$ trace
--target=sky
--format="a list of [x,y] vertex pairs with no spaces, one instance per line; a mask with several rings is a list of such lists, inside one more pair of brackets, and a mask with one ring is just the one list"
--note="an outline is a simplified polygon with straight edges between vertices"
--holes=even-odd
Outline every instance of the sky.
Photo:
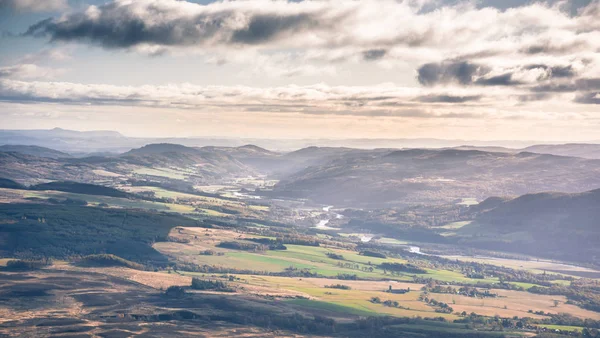
[[600,140],[600,0],[473,0],[273,1],[93,0],[0,0],[0,129],[48,129],[56,127],[79,130],[116,130],[128,136],[150,137],[337,138],[425,138],[489,140],[526,140],[580,142]]

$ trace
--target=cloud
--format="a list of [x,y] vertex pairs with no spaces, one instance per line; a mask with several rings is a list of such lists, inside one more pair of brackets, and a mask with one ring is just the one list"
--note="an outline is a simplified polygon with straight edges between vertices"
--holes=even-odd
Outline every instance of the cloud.
[[0,9],[5,8],[10,8],[19,11],[29,11],[42,12],[63,10],[68,8],[68,4],[67,0],[0,0]]
[[[445,61],[440,63],[430,63],[420,66],[417,71],[417,79],[419,83],[425,86],[430,86],[454,84],[459,84],[465,86],[473,85],[486,86],[519,86],[538,83],[548,81],[554,79],[564,79],[573,78],[578,75],[578,71],[573,64],[565,65],[549,65],[541,63],[512,66],[508,67],[478,64],[467,61]],[[553,86],[550,84],[545,84],[540,86]]]
[[63,71],[62,69],[48,68],[39,66],[35,64],[26,63],[10,66],[0,67],[0,79],[5,78],[23,79],[46,78],[51,78]]
[[481,65],[471,63],[467,61],[463,61],[459,62],[428,63],[423,65],[417,70],[419,83],[426,86],[431,86],[441,84],[445,84],[458,83],[464,85],[472,84],[475,78],[489,73],[489,69]]
[[584,104],[591,104],[600,105],[600,92],[589,92],[591,93],[587,93],[579,95],[575,98],[574,102]]
[[40,36],[50,36],[52,40],[71,41],[83,41],[100,45],[106,48],[127,48],[143,45],[162,46],[166,47],[179,46],[254,45],[279,40],[304,31],[318,31],[322,26],[327,25],[328,19],[316,11],[324,6],[314,4],[307,6],[295,5],[273,2],[271,6],[261,6],[260,4],[229,2],[217,3],[205,6],[185,1],[163,0],[117,0],[101,6],[90,6],[86,11],[74,13],[60,19],[49,19],[41,21],[29,28],[25,35]]
[[63,82],[29,82],[6,79],[0,79],[0,101],[23,103],[39,103],[48,102],[66,105],[106,105],[192,109],[196,111],[235,111],[331,115],[348,116],[386,116],[424,118],[454,118],[471,116],[472,112],[466,112],[462,115],[458,115],[453,111],[434,109],[434,103],[463,103],[468,101],[475,103],[484,97],[466,93],[441,93],[435,90],[419,95],[422,91],[418,89],[391,85],[371,86],[330,86],[322,84],[309,86],[288,86],[264,88],[258,88],[238,86],[200,86],[188,84],[157,86],[124,86],[79,84]]
[[426,96],[422,96],[417,98],[418,102],[433,103],[463,103],[473,101],[478,101],[483,97],[480,95],[463,96],[443,95],[430,95]]
[[481,78],[474,82],[474,83],[478,85],[489,86],[513,86],[522,84],[522,83],[513,79],[513,73],[507,73],[500,75],[494,76],[487,78]]
[[[556,5],[532,4],[502,11],[491,7],[479,8],[468,1],[459,1],[438,5],[436,11],[422,11],[432,1],[395,1],[391,0],[339,1],[328,0],[320,1],[224,1],[203,5],[187,1],[165,0],[114,0],[103,5],[90,7],[86,10],[38,22],[30,27],[26,34],[34,36],[46,36],[55,41],[73,41],[93,44],[108,48],[133,48],[147,45],[156,48],[254,48],[280,47],[336,50],[342,48],[352,48],[358,55],[363,54],[367,60],[395,54],[389,51],[395,48],[431,48],[456,53],[479,46],[479,51],[495,49],[499,45],[513,51],[569,54],[581,50],[592,50],[599,46],[590,37],[590,23],[597,19],[594,4],[582,9],[578,16],[572,16]],[[533,37],[529,32],[537,32]]]
[[524,46],[521,51],[527,54],[567,54],[572,53],[577,51],[589,49],[588,43],[584,40],[580,40],[578,41],[570,41],[558,44],[552,41],[538,42],[528,46]]
[[544,64],[531,64],[533,65],[528,65],[522,68],[526,70],[538,69],[542,69],[549,73],[547,77],[558,78],[571,78],[576,76],[577,72],[573,66],[574,65],[558,66],[551,66]]
[[570,92],[587,91],[591,91],[600,90],[600,78],[582,78],[574,81],[564,82],[553,82],[537,86],[531,88],[532,91],[537,92]]
[[382,58],[387,54],[387,50],[383,49],[372,49],[363,52],[363,57],[365,60],[372,61],[377,60]]

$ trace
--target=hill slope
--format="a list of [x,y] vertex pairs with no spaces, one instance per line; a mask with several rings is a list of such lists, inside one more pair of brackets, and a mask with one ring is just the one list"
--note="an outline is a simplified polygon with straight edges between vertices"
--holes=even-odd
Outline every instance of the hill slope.
[[27,155],[56,159],[61,158],[66,158],[71,157],[71,155],[63,152],[48,148],[38,146],[18,145],[2,145],[0,148],[0,152],[14,152]]
[[516,196],[533,192],[550,191],[580,192],[600,187],[600,160],[595,160],[528,153],[506,153],[448,149],[444,150],[414,149],[410,150],[376,150],[364,152],[352,152],[332,158],[330,162],[313,166],[290,176],[280,182],[275,188],[273,193],[280,196],[308,198],[320,203],[345,206],[383,207],[393,205],[401,205],[427,203],[446,203],[465,198],[474,198],[482,200],[490,196],[507,195]]
[[564,144],[560,145],[537,145],[533,146],[523,149],[523,151],[538,153],[543,154],[549,154],[563,156],[569,156],[586,158],[591,159],[600,159],[600,144]]
[[487,249],[506,250],[551,258],[590,262],[600,264],[600,221],[600,189],[587,192],[574,194],[558,193],[546,193],[530,194],[499,203],[488,211],[482,213],[469,225],[461,229],[458,235],[463,237],[462,243]]

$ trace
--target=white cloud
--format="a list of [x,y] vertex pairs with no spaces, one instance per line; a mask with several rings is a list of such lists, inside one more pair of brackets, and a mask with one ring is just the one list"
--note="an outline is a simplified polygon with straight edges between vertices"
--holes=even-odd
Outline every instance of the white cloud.
[[12,66],[0,67],[0,79],[4,78],[23,79],[30,79],[51,78],[56,76],[64,71],[63,69],[49,68],[39,66],[35,64],[25,63],[23,64],[14,65]]

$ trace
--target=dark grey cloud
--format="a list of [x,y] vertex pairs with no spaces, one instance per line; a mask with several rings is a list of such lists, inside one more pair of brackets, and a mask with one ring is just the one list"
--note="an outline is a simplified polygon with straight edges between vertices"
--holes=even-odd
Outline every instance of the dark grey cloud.
[[168,13],[172,9],[149,5],[144,8],[145,12],[142,16],[132,9],[133,5],[125,5],[121,3],[113,2],[98,7],[95,15],[79,12],[68,15],[63,19],[47,19],[30,26],[24,35],[39,37],[48,37],[54,41],[81,41],[99,45],[105,48],[127,48],[142,44],[152,44],[166,46],[185,46],[200,45],[204,43],[243,44],[255,44],[267,42],[286,34],[291,34],[309,29],[316,30],[321,24],[317,14],[283,14],[273,15],[245,13],[248,23],[241,28],[232,23],[239,19],[240,13],[230,10],[224,10],[214,13],[202,13],[194,16],[182,15],[175,21],[155,19],[175,13]]
[[258,15],[252,18],[248,26],[243,29],[235,30],[232,35],[231,40],[234,43],[249,44],[253,44],[266,42],[285,32],[291,32],[305,29],[316,26],[319,24],[314,18],[306,14],[297,14],[299,15],[278,16],[262,15]]
[[489,69],[486,67],[478,64],[474,64],[467,61],[461,61],[457,62],[449,61],[439,63],[428,63],[423,65],[417,70],[419,83],[426,86],[431,86],[439,84],[458,83],[464,85],[472,84],[475,78],[488,73]]
[[[578,73],[572,65],[562,65],[530,64],[506,70],[504,72],[494,71],[497,74],[492,75],[492,67],[487,65],[465,61],[448,60],[440,63],[431,63],[425,64],[418,68],[418,79],[419,83],[425,86],[430,86],[456,83],[466,86],[470,85],[485,86],[519,86],[527,84],[520,80],[527,72],[539,69],[543,70],[536,80],[539,83],[555,79],[568,79],[577,77]],[[541,88],[551,88],[547,91],[570,91],[569,87],[556,87],[555,90],[550,89],[555,85],[550,83],[538,86],[539,91],[545,91]]]
[[521,52],[527,54],[568,54],[580,51],[590,47],[588,45],[585,41],[574,41],[567,43],[559,44],[548,41],[543,42],[539,42],[525,47],[521,49]]
[[505,74],[494,76],[487,78],[481,78],[476,81],[475,84],[485,86],[512,86],[521,85],[522,83],[513,79],[513,73],[505,73]]
[[521,95],[517,96],[517,99],[521,102],[526,102],[541,101],[546,100],[552,97],[553,96],[549,93],[539,92],[540,93],[536,93]]
[[574,102],[584,104],[591,104],[600,105],[600,92],[588,92],[590,93],[585,93],[577,96],[574,101]]
[[[540,0],[536,1],[526,0],[480,0],[475,3],[478,8],[496,8],[500,10],[505,10],[519,7],[530,4],[534,2],[544,3],[550,5],[554,5],[563,0]],[[576,15],[579,10],[590,4],[593,0],[570,0],[562,3],[563,10],[571,15]],[[445,6],[458,4],[464,1],[462,0],[442,0],[427,4],[423,7],[422,12],[430,12],[439,9],[440,3]]]
[[462,103],[474,101],[479,101],[482,97],[481,95],[465,96],[440,95],[439,95],[428,95],[426,96],[422,96],[415,99],[420,102],[427,103]]
[[382,58],[387,54],[387,50],[383,49],[372,49],[363,52],[363,59],[368,61],[372,61],[381,59]]
[[600,78],[582,78],[574,81],[566,82],[553,82],[533,87],[531,90],[535,92],[580,92],[595,91],[600,90]]

